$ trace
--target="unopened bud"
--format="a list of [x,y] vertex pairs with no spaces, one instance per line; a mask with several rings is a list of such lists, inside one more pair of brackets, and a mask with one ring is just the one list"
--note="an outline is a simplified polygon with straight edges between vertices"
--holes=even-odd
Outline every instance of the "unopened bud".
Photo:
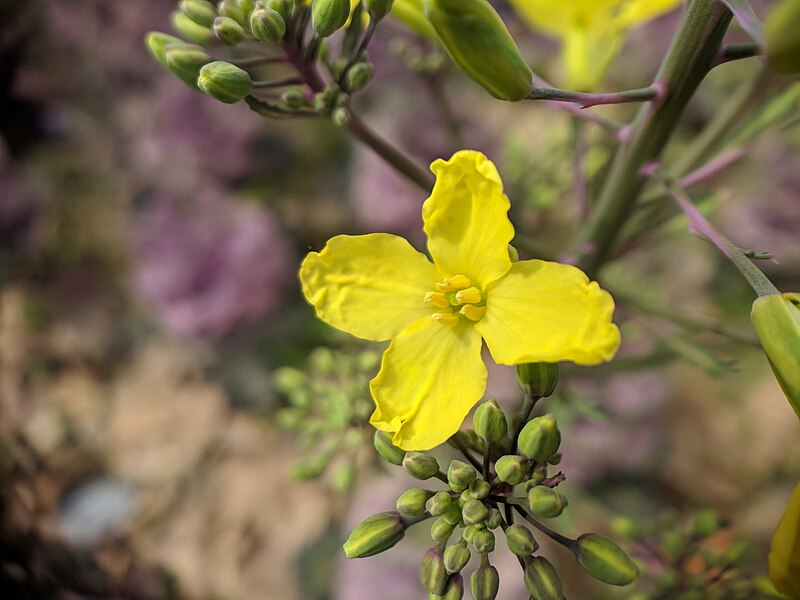
[[194,22],[205,27],[211,27],[217,14],[215,6],[207,0],[181,0],[179,7],[182,12]]
[[795,73],[800,72],[800,2],[796,0],[784,0],[775,5],[764,21],[764,29],[766,40],[766,56],[768,64],[774,69],[783,73]]
[[496,442],[506,437],[508,432],[507,419],[502,409],[494,398],[483,403],[476,409],[473,420],[475,432],[488,442]]
[[515,554],[522,557],[529,556],[538,549],[538,544],[530,530],[523,526],[515,524],[509,527],[506,531],[507,544],[510,551]]
[[487,0],[430,0],[427,5],[427,15],[447,52],[463,71],[493,96],[502,100],[517,101],[526,97],[532,89],[532,73],[501,18]]
[[485,521],[486,525],[489,529],[495,529],[502,524],[502,516],[500,512],[497,508],[490,508],[489,515]]
[[452,446],[458,449],[460,444],[468,448],[481,454],[485,451],[485,442],[474,430],[460,430],[451,438],[448,441]]
[[171,23],[174,30],[187,40],[194,43],[202,45],[208,44],[215,39],[214,32],[208,27],[198,24],[181,11],[174,11],[171,15]]
[[594,578],[605,583],[618,586],[628,585],[636,580],[640,573],[640,569],[627,553],[620,546],[610,539],[594,533],[587,533],[577,538],[571,549],[580,565]]
[[396,507],[400,514],[404,516],[418,516],[426,513],[426,503],[433,494],[431,491],[415,487],[407,490],[396,500]]
[[437,541],[446,541],[452,534],[455,528],[455,524],[450,523],[443,515],[434,521],[431,526],[431,537]]
[[470,579],[470,589],[474,600],[495,600],[499,592],[500,578],[497,569],[488,563],[488,561],[482,561],[481,566],[472,573]]
[[459,504],[454,502],[446,509],[442,516],[447,522],[453,525],[458,525],[462,523],[462,508]]
[[495,464],[495,469],[500,481],[507,483],[513,486],[518,484],[524,481],[527,475],[527,470],[525,460],[522,456],[514,455],[506,455],[498,459]]
[[518,384],[525,395],[531,398],[538,399],[548,397],[554,392],[558,382],[559,373],[557,364],[551,363],[527,363],[516,366]]
[[305,103],[305,96],[302,90],[298,88],[291,88],[283,93],[281,97],[287,107],[294,110],[298,110],[304,107]]
[[319,37],[326,38],[345,25],[350,13],[350,0],[312,0],[311,10],[312,12],[312,26]]
[[463,538],[466,542],[471,543],[473,542],[475,534],[479,531],[478,527],[474,525],[469,525],[464,528],[463,533]]
[[145,37],[145,43],[149,51],[155,60],[164,68],[168,68],[166,60],[166,51],[168,46],[173,45],[186,45],[183,40],[171,35],[159,32],[148,32]]
[[366,0],[366,7],[368,12],[371,17],[377,20],[381,19],[387,15],[391,10],[395,0]]
[[768,558],[769,568],[769,578],[778,591],[792,598],[800,598],[800,483],[795,489],[779,522],[772,539]]
[[294,4],[293,0],[268,0],[266,6],[275,10],[281,14],[285,21],[288,21],[291,17],[293,12]]
[[463,507],[462,514],[464,522],[466,525],[482,523],[489,515],[489,510],[483,502],[479,500],[471,500]]
[[440,549],[436,546],[429,549],[424,556],[421,562],[419,574],[422,585],[432,594],[442,595],[445,591],[447,586],[449,576],[445,567],[442,553]]
[[218,39],[226,45],[231,46],[235,46],[245,39],[245,32],[242,26],[235,20],[229,17],[220,16],[214,22],[214,31]]
[[343,107],[337,107],[332,111],[331,116],[332,121],[338,126],[342,127],[346,126],[349,122],[351,117],[350,112],[347,108]]
[[435,457],[431,455],[416,451],[407,452],[402,462],[403,469],[410,475],[415,478],[421,480],[427,480],[436,475],[439,471],[439,465]]
[[532,598],[539,600],[563,600],[564,596],[561,582],[554,567],[548,560],[543,557],[537,556],[526,560],[526,565],[524,573],[524,581],[527,589]]
[[403,459],[405,458],[406,452],[393,444],[391,434],[383,431],[376,431],[374,437],[374,445],[377,452],[383,459],[392,464],[399,466],[403,464]]
[[509,244],[508,247],[508,251],[509,257],[512,263],[514,262],[518,262],[520,259],[519,253],[518,251],[513,245]]
[[559,516],[568,504],[567,498],[560,493],[553,489],[545,486],[535,486],[529,490],[528,495],[529,506],[532,513],[538,516],[546,518],[553,518]]
[[426,503],[427,512],[434,516],[441,516],[449,509],[452,504],[452,498],[448,492],[440,491],[433,495]]
[[398,513],[394,512],[386,512],[374,515],[368,518],[353,529],[343,547],[345,554],[348,558],[364,558],[378,554],[392,547],[404,537],[406,527]]
[[477,478],[477,472],[475,468],[461,461],[453,460],[450,464],[447,474],[448,483],[451,489],[456,492],[462,492],[468,488],[471,483]]
[[623,537],[630,539],[638,539],[642,536],[643,530],[641,526],[635,520],[622,516],[617,516],[611,522],[611,530],[616,536]]
[[224,103],[232,104],[240,101],[251,93],[253,86],[253,82],[248,73],[235,65],[222,61],[215,61],[202,67],[198,76],[197,87],[210,96]]
[[555,417],[550,413],[530,420],[524,427],[519,435],[518,446],[519,451],[527,457],[540,462],[545,462],[555,454],[560,444],[561,436]]
[[350,68],[347,72],[345,80],[345,87],[350,92],[354,92],[363,89],[374,75],[374,67],[371,63],[359,62]]
[[286,24],[281,14],[273,9],[266,7],[261,7],[253,11],[250,18],[250,28],[255,38],[264,43],[276,43],[280,41],[286,33]]
[[445,592],[441,595],[430,594],[429,599],[432,600],[462,600],[464,593],[464,582],[462,576],[459,574],[455,574],[449,578]]
[[755,300],[752,306],[751,317],[756,332],[775,376],[789,402],[800,418],[800,293],[787,293],[762,296]]
[[248,15],[242,6],[234,0],[223,0],[218,4],[217,11],[219,15],[233,19],[243,28],[247,26],[249,20]]
[[166,50],[166,58],[167,68],[171,73],[191,86],[196,86],[198,78],[201,68],[210,62],[210,57],[198,46],[187,44],[177,44],[173,45],[169,45]]
[[495,545],[495,536],[491,531],[485,530],[477,530],[475,533],[471,542],[476,552],[481,553],[489,553],[494,551]]
[[444,552],[443,558],[446,570],[451,574],[459,573],[467,564],[470,560],[471,554],[465,543],[457,543],[447,547]]
[[481,500],[487,497],[491,490],[491,486],[488,482],[483,479],[477,479],[471,483],[468,490],[471,496],[475,499]]

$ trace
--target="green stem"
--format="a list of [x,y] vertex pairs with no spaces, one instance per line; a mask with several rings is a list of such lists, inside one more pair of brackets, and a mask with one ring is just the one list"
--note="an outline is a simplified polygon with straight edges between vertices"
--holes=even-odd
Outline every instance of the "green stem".
[[476,470],[480,471],[482,467],[481,463],[474,458],[467,447],[459,440],[457,436],[453,436],[449,440],[462,454],[470,463]]
[[643,106],[633,122],[628,143],[621,146],[617,153],[594,210],[577,239],[576,260],[591,276],[596,273],[608,257],[617,234],[632,212],[637,198],[645,182],[645,178],[641,172],[642,167],[657,158],[675,130],[675,126],[695,91],[707,73],[716,54],[731,18],[731,12],[717,0],[692,0],[686,9],[677,33],[655,80],[667,88],[662,103]]
[[523,518],[540,531],[563,546],[571,550],[575,541],[574,540],[562,535],[546,526],[533,517],[525,510],[522,507],[514,505],[513,507]]
[[537,397],[532,397],[525,394],[525,399],[522,407],[516,419],[514,431],[511,440],[512,442],[510,454],[515,454],[518,446],[518,439],[521,432],[525,425],[528,421],[537,401],[541,398]]
[[659,86],[654,86],[618,92],[604,93],[589,93],[577,92],[556,88],[534,85],[531,92],[527,97],[528,100],[542,100],[575,103],[585,108],[600,105],[644,102],[660,98],[661,93]]

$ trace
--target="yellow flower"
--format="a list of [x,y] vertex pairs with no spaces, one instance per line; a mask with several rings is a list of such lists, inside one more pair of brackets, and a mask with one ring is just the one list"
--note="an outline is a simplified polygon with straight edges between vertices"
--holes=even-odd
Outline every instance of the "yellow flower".
[[456,433],[469,410],[480,400],[485,390],[487,371],[481,357],[482,338],[496,363],[510,365],[532,362],[571,361],[588,366],[612,359],[621,339],[617,328],[611,321],[614,308],[613,298],[576,267],[538,260],[512,262],[507,248],[515,232],[507,214],[510,204],[495,166],[478,151],[459,151],[448,161],[438,160],[430,167],[438,178],[432,193],[423,205],[422,214],[432,262],[401,237],[385,234],[333,237],[322,251],[309,253],[301,266],[300,277],[304,294],[322,321],[357,337],[375,341],[393,340],[384,354],[380,370],[369,386],[376,406],[370,422],[378,429],[393,433],[393,444],[407,450],[430,449]]
[[769,576],[776,589],[790,598],[800,599],[800,483],[794,491],[773,536],[769,556]]
[[565,87],[582,91],[591,91],[598,86],[609,65],[620,49],[629,28],[641,24],[673,9],[679,4],[681,0],[511,0],[512,5],[531,25],[561,40],[565,72]]

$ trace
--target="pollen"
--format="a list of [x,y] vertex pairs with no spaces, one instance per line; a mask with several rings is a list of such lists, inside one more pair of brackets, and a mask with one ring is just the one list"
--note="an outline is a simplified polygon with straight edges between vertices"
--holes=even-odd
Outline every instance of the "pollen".
[[478,304],[481,300],[481,294],[479,289],[475,287],[468,287],[470,288],[463,289],[459,291],[454,295],[459,304],[465,303],[468,304]]
[[457,274],[450,278],[444,279],[443,282],[435,284],[436,289],[441,292],[452,292],[470,287],[471,286],[471,282],[469,278],[462,274]]
[[446,308],[451,305],[444,292],[427,292],[424,298],[424,302],[432,304],[440,308]]
[[442,312],[438,312],[431,315],[431,319],[436,322],[444,325],[453,326],[459,322],[459,317],[455,314]]
[[486,306],[481,307],[475,306],[471,304],[466,304],[461,307],[459,312],[468,319],[476,322],[482,319],[486,312]]

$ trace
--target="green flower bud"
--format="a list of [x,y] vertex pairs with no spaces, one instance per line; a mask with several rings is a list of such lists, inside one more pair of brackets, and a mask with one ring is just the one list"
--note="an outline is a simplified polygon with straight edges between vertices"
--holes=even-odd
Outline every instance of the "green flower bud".
[[489,553],[495,550],[495,536],[491,531],[485,530],[477,530],[474,535],[472,540],[472,544],[476,552],[481,553]]
[[447,441],[455,448],[458,450],[459,446],[455,444],[455,439],[464,446],[483,455],[485,448],[485,441],[472,430],[461,430]]
[[530,420],[524,427],[519,435],[518,446],[519,451],[527,457],[540,462],[545,462],[555,454],[560,444],[561,436],[555,417],[550,413]]
[[487,562],[482,562],[481,566],[471,574],[470,581],[470,589],[474,600],[495,600],[499,592],[500,578],[497,569]]
[[559,516],[568,504],[567,498],[560,493],[553,489],[545,486],[537,486],[530,489],[528,493],[528,499],[531,512],[538,516],[546,518],[553,518]]
[[469,543],[473,543],[475,534],[481,530],[477,526],[473,525],[469,525],[464,528],[463,535],[464,540]]
[[442,516],[450,507],[452,503],[452,498],[448,492],[440,491],[433,495],[426,503],[426,508],[429,513],[434,516]]
[[276,11],[281,14],[285,21],[288,21],[291,17],[293,12],[294,4],[292,0],[268,0],[266,6]]
[[250,18],[250,28],[255,38],[264,43],[276,43],[280,41],[286,33],[286,24],[281,14],[273,9],[261,7],[253,11]]
[[337,126],[344,127],[350,120],[350,112],[347,108],[343,107],[337,107],[332,111],[331,116],[332,120]]
[[392,435],[383,431],[376,431],[374,437],[374,446],[379,455],[385,460],[390,463],[399,466],[403,464],[406,452],[396,446],[392,442]]
[[229,17],[218,17],[214,22],[214,31],[218,39],[226,45],[231,46],[235,46],[241,42],[245,37],[245,31],[241,25],[235,20]]
[[516,455],[506,455],[498,459],[495,464],[495,469],[500,481],[507,483],[511,485],[516,485],[525,480],[527,473],[526,463],[523,457]]
[[464,522],[466,525],[482,523],[489,515],[489,510],[483,502],[479,500],[471,500],[463,507],[462,514]]
[[502,524],[502,515],[497,508],[490,508],[489,515],[486,520],[486,524],[489,529],[495,529]]
[[445,511],[442,516],[447,522],[453,525],[458,525],[462,523],[462,507],[460,507],[458,503],[452,503]]
[[220,16],[231,18],[244,28],[248,23],[248,15],[239,3],[234,0],[223,0],[218,4],[217,11]]
[[208,44],[215,39],[215,35],[210,28],[198,24],[182,12],[176,11],[171,14],[171,23],[174,30],[179,33],[182,37],[191,42],[202,45]]
[[515,554],[522,557],[529,556],[538,549],[539,546],[530,530],[524,526],[515,524],[509,527],[506,531],[507,544],[510,551]]
[[424,556],[421,563],[419,574],[422,585],[432,594],[442,595],[446,590],[449,576],[445,567],[442,553],[438,546],[429,549]]
[[769,568],[769,578],[778,591],[792,598],[800,598],[800,578],[798,574],[800,570],[800,483],[795,489],[779,522],[772,539],[768,558]]
[[467,489],[471,483],[477,478],[477,472],[475,468],[461,461],[453,460],[450,464],[447,475],[448,483],[452,490],[459,493]]
[[472,498],[476,499],[481,500],[487,497],[491,490],[491,485],[486,481],[482,479],[477,479],[471,483],[468,490]]
[[232,104],[240,101],[251,93],[253,86],[253,82],[248,73],[235,65],[222,61],[214,61],[202,67],[198,76],[197,87],[210,96],[224,103]]
[[432,594],[428,597],[432,600],[462,600],[464,592],[464,584],[463,579],[459,573],[450,577],[448,581],[447,587],[443,595],[438,595]]
[[234,0],[235,4],[238,5],[240,9],[244,12],[246,16],[252,13],[256,6],[256,0]]
[[371,63],[363,62],[359,62],[348,70],[345,80],[345,88],[350,92],[354,92],[363,89],[374,75],[374,67]]
[[210,57],[198,46],[187,44],[176,44],[167,46],[166,51],[166,57],[167,69],[171,73],[191,86],[196,86],[198,78],[201,68],[210,62]]
[[751,316],[754,327],[775,376],[796,414],[800,417],[800,292],[762,296],[755,300],[752,306]]
[[407,490],[396,500],[396,507],[399,513],[404,516],[418,516],[426,513],[426,503],[433,494],[433,492],[421,488],[415,487]]
[[171,35],[159,32],[149,32],[145,37],[145,43],[149,51],[153,57],[162,67],[167,68],[166,53],[167,47],[171,45],[181,45],[186,46],[185,42],[181,39]]
[[784,0],[775,5],[764,21],[764,29],[766,40],[766,56],[768,64],[777,71],[784,73],[795,73],[800,72],[800,2],[796,0]]
[[473,420],[475,432],[488,442],[496,442],[506,437],[508,433],[507,419],[502,409],[494,398],[483,403],[476,409]]
[[403,469],[410,475],[415,478],[421,480],[427,480],[436,475],[439,471],[439,465],[435,457],[431,455],[415,451],[411,451],[406,453],[405,457],[402,462]]
[[598,534],[588,533],[577,538],[571,549],[580,565],[594,578],[605,583],[618,586],[628,585],[636,580],[640,573],[640,569],[624,550],[612,540]]
[[517,365],[516,371],[519,386],[525,395],[531,398],[538,399],[548,397],[554,392],[558,382],[559,373],[557,364],[551,363],[527,363],[525,364]]
[[432,524],[431,529],[431,537],[437,541],[446,541],[452,534],[455,528],[455,524],[450,523],[444,516],[437,518]]
[[617,536],[635,540],[640,538],[643,532],[641,525],[640,525],[630,518],[622,516],[617,516],[611,522],[611,531]]
[[350,13],[350,0],[312,0],[312,26],[319,37],[326,38],[345,25]]
[[427,15],[447,52],[464,72],[496,98],[512,101],[522,100],[531,92],[533,75],[502,20],[487,0],[430,0],[427,5]]
[[459,573],[467,564],[470,560],[471,554],[465,543],[457,543],[447,547],[444,552],[443,558],[446,570],[451,574]]
[[543,557],[537,556],[526,560],[526,565],[524,573],[524,580],[526,587],[532,598],[539,600],[563,600],[564,596],[561,582],[554,567],[548,560]]
[[404,537],[406,526],[398,513],[394,512],[386,512],[374,515],[368,518],[353,529],[343,547],[345,554],[348,558],[364,558],[378,554],[392,547]]
[[521,259],[520,258],[518,251],[513,245],[509,244],[508,247],[508,252],[511,262],[517,262]]
[[306,101],[305,96],[302,90],[298,88],[292,88],[287,90],[282,94],[281,98],[288,108],[295,110],[298,110],[304,107]]
[[381,19],[387,15],[391,10],[395,0],[366,0],[366,7],[368,12],[371,17],[377,20]]
[[199,25],[206,27],[211,27],[217,14],[215,6],[207,0],[180,0],[179,8],[186,16]]
[[722,524],[722,522],[717,512],[712,509],[707,509],[698,513],[694,520],[691,531],[693,536],[701,538],[705,538],[710,536],[717,532]]

